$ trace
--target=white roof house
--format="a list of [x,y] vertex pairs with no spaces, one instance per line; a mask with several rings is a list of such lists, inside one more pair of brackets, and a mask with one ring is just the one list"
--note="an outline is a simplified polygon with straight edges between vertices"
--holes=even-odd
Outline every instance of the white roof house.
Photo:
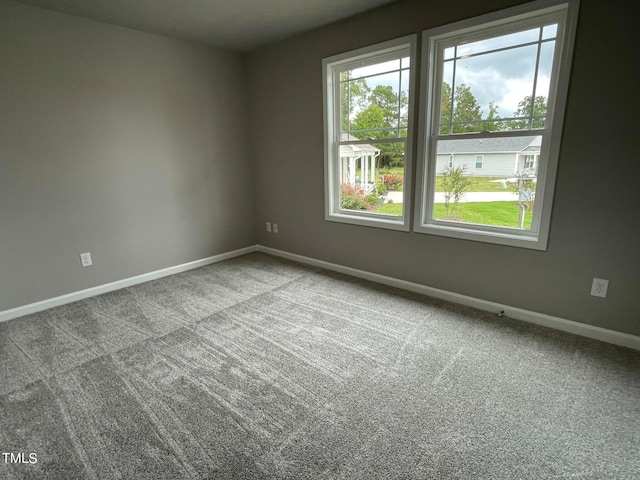
[[438,142],[437,160],[436,171],[440,172],[446,167],[466,166],[468,175],[480,176],[512,177],[515,173],[528,169],[537,172],[542,136],[526,136],[524,137],[507,137],[474,139],[446,140]]
[[[341,183],[353,186],[359,183],[364,190],[368,193],[375,188],[375,167],[376,159],[380,154],[380,149],[368,144],[350,144],[339,146],[339,150],[341,162],[340,168],[341,176]],[[358,141],[358,138],[346,133],[341,134],[341,141]],[[361,179],[356,178],[356,170],[359,167],[361,171]]]

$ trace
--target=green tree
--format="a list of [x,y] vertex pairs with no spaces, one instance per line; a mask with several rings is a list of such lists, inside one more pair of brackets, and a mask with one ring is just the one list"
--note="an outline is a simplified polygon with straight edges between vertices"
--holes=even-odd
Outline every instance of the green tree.
[[[365,83],[359,90],[359,94],[366,92],[366,97],[363,102],[359,104],[360,110],[356,115],[351,125],[352,130],[366,130],[366,132],[352,134],[361,139],[394,138],[398,136],[398,132],[391,129],[406,125],[408,121],[408,97],[406,92],[401,91],[399,95],[394,91],[392,86],[384,85],[378,85],[371,90]],[[382,150],[377,160],[378,167],[396,167],[404,165],[404,143],[386,143],[375,145]],[[406,135],[406,129],[402,128],[400,135]]]
[[[397,126],[398,120],[399,108],[402,110],[403,105],[406,109],[408,102],[405,92],[402,92],[399,105],[399,100],[398,96],[393,90],[393,86],[383,85],[377,85],[371,92],[368,98],[369,102],[373,105],[377,105],[383,110],[386,124],[390,127]],[[403,119],[401,118],[401,124]]]
[[532,128],[544,128],[546,119],[547,107],[547,98],[543,96],[536,96],[532,107],[532,96],[527,96],[518,103],[518,107],[512,116],[517,117],[525,117],[521,120],[510,120],[506,122],[508,128],[513,130],[520,129],[529,129],[529,117],[533,114]]
[[478,103],[469,86],[465,84],[461,84],[456,87],[454,97],[454,107],[453,118],[454,124],[453,133],[477,132],[482,130],[482,124],[470,124],[464,125],[459,123],[477,121],[482,120],[482,112]]
[[482,131],[495,131],[500,130],[502,126],[502,122],[500,122],[500,117],[497,112],[498,112],[498,108],[492,100],[489,104],[489,113],[486,119],[488,120],[487,122],[482,124]]
[[384,108],[379,105],[372,103],[368,107],[357,114],[352,124],[352,130],[371,130],[361,134],[356,132],[354,135],[362,140],[369,138],[385,138],[389,133],[383,130],[376,131],[376,129],[382,129],[389,126]]
[[349,80],[349,72],[341,72],[341,121],[343,131],[349,130],[349,125],[353,118],[355,112],[361,110],[366,107],[368,97],[371,91],[365,79]]
[[[469,124],[468,122],[477,122],[483,120],[483,113],[477,100],[471,91],[470,87],[465,84],[461,84],[456,87],[452,97],[452,90],[450,85],[445,81],[442,86],[440,120],[442,134],[478,132],[485,130],[496,130],[498,126],[494,124],[474,123]],[[497,114],[497,108],[493,101],[490,105],[488,120],[495,120],[499,118]],[[451,114],[452,104],[453,102],[453,115]],[[451,120],[454,124],[450,127]]]
[[451,90],[451,86],[446,82],[444,82],[442,88],[441,105],[440,116],[441,134],[449,134],[448,124],[452,121],[451,114],[452,101]]

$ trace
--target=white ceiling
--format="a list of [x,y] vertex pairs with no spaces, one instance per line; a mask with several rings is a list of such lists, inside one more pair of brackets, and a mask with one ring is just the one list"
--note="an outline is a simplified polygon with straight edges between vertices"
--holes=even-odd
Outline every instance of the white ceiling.
[[239,51],[249,51],[259,46],[288,36],[369,10],[397,0],[17,0],[23,3],[154,33],[190,40]]

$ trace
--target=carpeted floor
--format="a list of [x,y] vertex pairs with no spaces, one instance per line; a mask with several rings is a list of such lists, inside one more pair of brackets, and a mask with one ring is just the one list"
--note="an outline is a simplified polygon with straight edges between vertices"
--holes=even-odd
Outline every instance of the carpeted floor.
[[[0,457],[0,478],[105,479],[449,479],[535,479],[558,478],[615,479],[640,478],[640,353],[507,319],[261,254],[252,254],[0,324],[0,453],[24,453],[25,463],[11,463],[11,456]],[[28,463],[30,453],[36,453],[37,463]]]

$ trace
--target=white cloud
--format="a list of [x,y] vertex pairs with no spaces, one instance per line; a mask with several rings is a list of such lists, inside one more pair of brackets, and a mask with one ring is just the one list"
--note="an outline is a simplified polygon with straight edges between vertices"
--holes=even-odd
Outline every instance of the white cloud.
[[[505,91],[501,99],[496,102],[499,105],[500,116],[510,116],[518,109],[518,103],[522,101],[525,97],[532,94],[532,82],[520,79],[507,79],[504,81]],[[550,80],[547,76],[539,76],[537,86],[537,95],[548,96]]]

